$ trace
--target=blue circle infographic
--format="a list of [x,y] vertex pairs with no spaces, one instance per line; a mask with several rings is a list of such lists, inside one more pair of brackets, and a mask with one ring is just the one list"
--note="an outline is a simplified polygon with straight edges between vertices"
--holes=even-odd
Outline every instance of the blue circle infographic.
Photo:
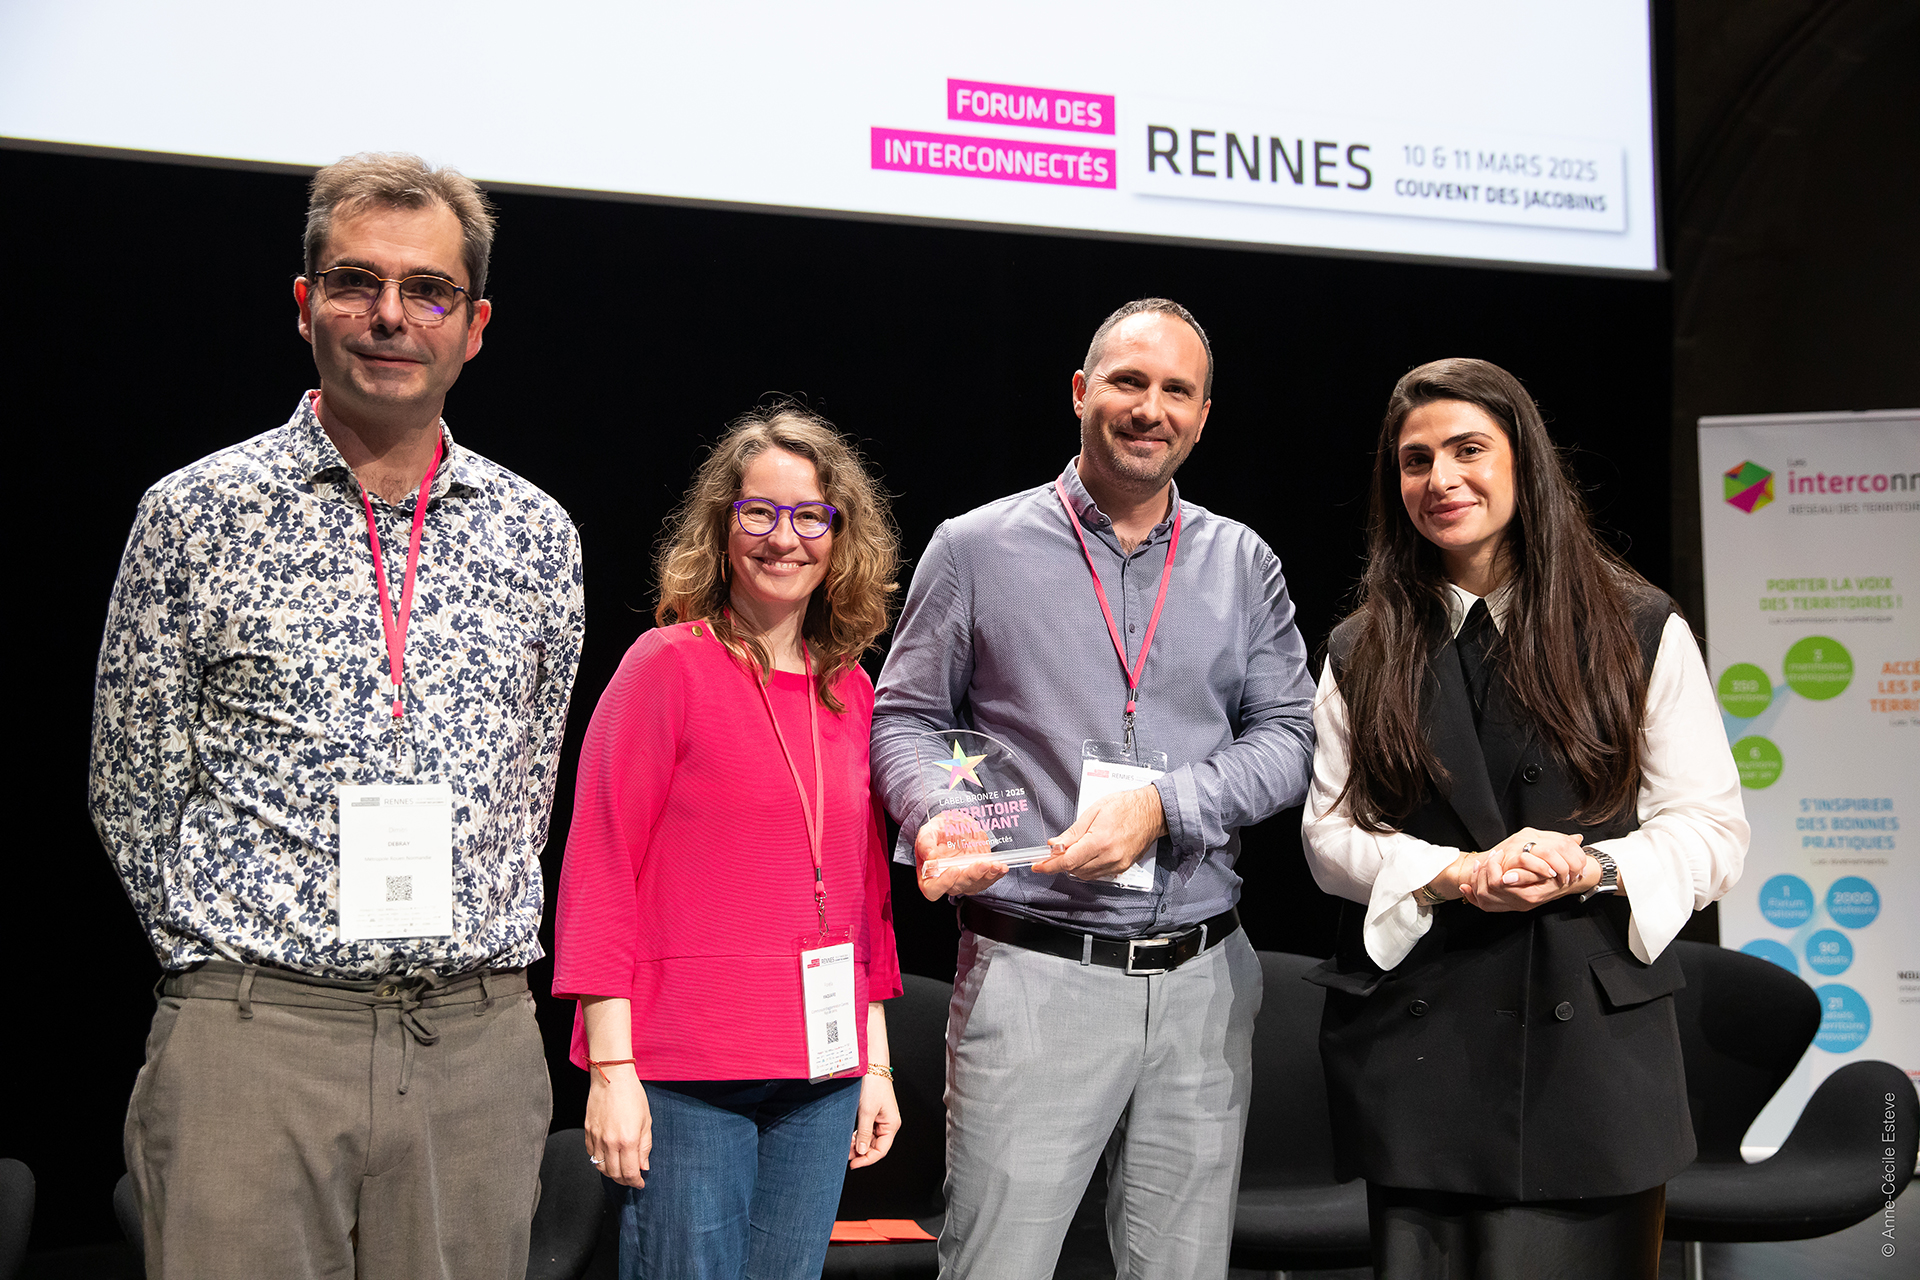
[[1850,929],[1860,929],[1873,922],[1880,910],[1880,898],[1874,886],[1863,877],[1849,876],[1836,880],[1829,890],[1826,899],[1827,913],[1837,923]]
[[1796,974],[1798,973],[1798,963],[1792,950],[1785,945],[1772,939],[1761,938],[1749,942],[1740,948],[1743,953],[1768,961]]
[[1822,1022],[1814,1040],[1815,1046],[1827,1052],[1846,1053],[1858,1048],[1864,1043],[1871,1029],[1871,1015],[1866,1001],[1856,990],[1841,984],[1829,984],[1815,989],[1822,1011]]
[[1821,929],[1806,940],[1805,953],[1809,967],[1819,974],[1829,976],[1840,974],[1850,966],[1854,957],[1853,946],[1845,935],[1834,929]]
[[1773,925],[1785,928],[1795,928],[1811,919],[1814,903],[1813,891],[1806,881],[1794,875],[1777,875],[1766,881],[1760,889],[1760,909],[1764,918]]

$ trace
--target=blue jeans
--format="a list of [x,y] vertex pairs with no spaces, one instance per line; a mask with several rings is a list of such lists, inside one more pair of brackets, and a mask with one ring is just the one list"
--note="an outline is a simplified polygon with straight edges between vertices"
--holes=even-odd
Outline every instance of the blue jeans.
[[822,1271],[857,1118],[861,1081],[835,1079],[815,1085],[803,1080],[645,1082],[652,1118],[653,1144],[645,1188],[626,1189],[621,1212],[619,1266],[620,1280],[816,1280]]

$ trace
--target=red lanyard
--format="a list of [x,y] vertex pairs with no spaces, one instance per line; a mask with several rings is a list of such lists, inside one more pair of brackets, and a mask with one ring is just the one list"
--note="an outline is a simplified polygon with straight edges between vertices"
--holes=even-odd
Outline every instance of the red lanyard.
[[1128,694],[1124,721],[1126,745],[1130,752],[1133,744],[1133,724],[1140,681],[1161,615],[1176,556],[1182,525],[1181,512],[1176,502],[1170,541],[1155,602],[1137,659],[1129,668],[1124,645],[1078,516],[1072,507],[1061,479],[1056,478],[1054,488],[1082,547],[1111,640],[1128,683]]
[[442,457],[443,442],[437,430],[432,462],[418,489],[401,596],[397,611],[391,604],[380,541],[370,496],[363,485],[362,494],[374,564],[381,619],[388,656],[393,699],[392,714],[396,720],[405,714],[401,694],[405,648],[424,524],[432,483]]
[[814,895],[821,937],[826,937],[826,894],[823,875],[824,774],[822,749],[817,712],[817,699],[813,684],[810,653],[802,644],[807,680],[807,697],[813,754],[815,796],[810,804],[799,772],[778,721],[767,687],[771,677],[764,682],[756,671],[750,673],[767,709],[774,734],[788,766],[802,808],[814,872]]

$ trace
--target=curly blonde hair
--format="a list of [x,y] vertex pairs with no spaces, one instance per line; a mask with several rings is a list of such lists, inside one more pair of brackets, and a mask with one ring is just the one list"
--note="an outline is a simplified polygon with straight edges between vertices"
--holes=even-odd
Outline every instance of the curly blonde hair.
[[681,504],[668,517],[656,571],[658,598],[654,621],[661,626],[704,619],[735,655],[758,666],[763,679],[770,678],[772,657],[758,637],[738,632],[728,611],[727,548],[743,473],[757,455],[772,447],[807,459],[814,465],[825,500],[837,509],[826,577],[809,600],[801,631],[814,657],[816,691],[823,704],[838,714],[846,709],[831,690],[837,678],[871,648],[888,626],[893,597],[897,590],[898,537],[885,492],[874,482],[856,448],[827,420],[796,402],[782,402],[749,412],[734,421],[700,466]]

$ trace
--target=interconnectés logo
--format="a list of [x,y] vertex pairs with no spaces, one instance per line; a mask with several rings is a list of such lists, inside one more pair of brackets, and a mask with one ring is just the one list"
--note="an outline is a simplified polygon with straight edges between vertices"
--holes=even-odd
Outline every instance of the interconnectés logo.
[[1725,501],[1749,514],[1774,501],[1773,472],[1751,461],[1744,461],[1723,474]]

